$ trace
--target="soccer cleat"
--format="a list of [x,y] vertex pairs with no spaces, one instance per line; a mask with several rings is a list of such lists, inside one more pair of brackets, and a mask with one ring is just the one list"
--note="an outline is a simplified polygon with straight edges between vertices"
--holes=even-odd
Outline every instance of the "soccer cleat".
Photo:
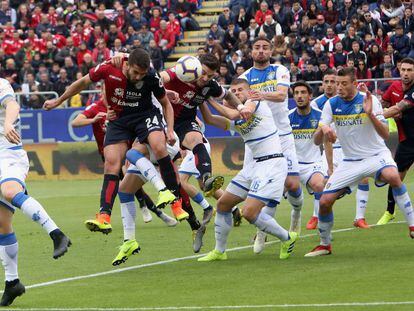
[[[0,302],[0,306],[8,306],[12,304],[15,298],[19,297],[25,293],[25,288],[23,284],[18,279],[15,280],[10,282],[6,281],[6,284],[5,289]],[[14,284],[12,286],[12,283],[16,283]]]
[[123,263],[132,255],[137,254],[139,253],[141,249],[138,243],[134,238],[133,240],[129,240],[125,241],[124,242],[119,248],[120,250],[118,254],[112,262],[112,266],[117,266]]
[[171,205],[171,209],[174,216],[178,221],[182,221],[188,218],[189,216],[189,214],[185,211],[182,208],[182,199],[177,199],[179,200],[175,200]]
[[254,239],[253,251],[255,254],[259,254],[263,251],[265,247],[265,243],[267,239],[267,236],[265,232],[258,230]]
[[289,258],[290,255],[293,250],[295,243],[299,236],[299,234],[295,232],[289,232],[289,235],[290,239],[284,242],[281,242],[280,254],[279,258],[281,259],[285,259]]
[[147,206],[143,206],[142,208],[141,206],[141,210],[144,223],[148,223],[152,221],[152,216]]
[[156,207],[159,208],[163,208],[167,205],[174,202],[176,199],[176,198],[173,193],[169,190],[168,189],[164,189],[164,190],[159,191],[158,196],[158,200],[156,204]]
[[57,259],[65,254],[68,250],[68,249],[72,244],[69,238],[59,229],[55,229],[50,233],[50,237],[52,238],[54,246],[53,259]]
[[353,227],[364,229],[368,229],[370,228],[368,224],[366,222],[365,218],[359,218],[361,219],[356,219],[353,224],[355,226]]
[[410,226],[409,229],[409,235],[413,240],[414,238],[414,226]]
[[312,216],[306,225],[306,229],[308,230],[312,230],[317,229],[318,221],[318,217],[314,216]]
[[318,245],[310,252],[306,254],[305,253],[305,257],[313,257],[320,256],[329,255],[333,252],[332,251],[331,245],[324,246],[326,245]]
[[164,213],[163,213],[159,216],[161,219],[167,226],[172,227],[176,226],[178,223],[179,222],[175,219],[171,217]]
[[204,209],[203,214],[202,224],[205,225],[207,225],[211,220],[214,214],[214,210],[211,206],[206,209]]
[[389,213],[391,212],[386,211],[383,215],[379,220],[377,223],[377,225],[384,225],[391,221],[395,219],[395,211],[394,214]]
[[216,250],[212,250],[214,251],[210,251],[206,256],[198,258],[197,262],[198,261],[201,262],[220,261],[227,260],[227,255],[224,251],[224,253],[222,253]]
[[215,176],[217,177],[211,176],[213,177],[206,178],[204,181],[204,193],[205,197],[209,197],[213,195],[216,191],[222,187],[224,183],[224,177],[222,176]]
[[96,214],[96,219],[90,220],[85,221],[86,228],[93,232],[101,232],[104,234],[108,234],[112,232],[112,227],[110,223],[110,215],[103,213],[98,213],[100,214]]
[[193,230],[193,251],[197,254],[200,250],[203,244],[203,237],[206,231],[206,227],[203,225],[202,224],[198,230]]
[[242,222],[242,215],[241,211],[237,206],[236,208],[233,212],[232,210],[233,220],[233,226],[236,227],[240,226]]

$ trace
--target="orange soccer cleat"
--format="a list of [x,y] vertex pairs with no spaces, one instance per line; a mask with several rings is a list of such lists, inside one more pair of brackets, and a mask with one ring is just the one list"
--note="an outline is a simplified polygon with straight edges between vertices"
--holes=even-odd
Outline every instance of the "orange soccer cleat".
[[174,216],[178,221],[181,221],[187,219],[189,216],[189,214],[185,211],[182,209],[182,200],[181,198],[176,200],[171,204],[171,209]]

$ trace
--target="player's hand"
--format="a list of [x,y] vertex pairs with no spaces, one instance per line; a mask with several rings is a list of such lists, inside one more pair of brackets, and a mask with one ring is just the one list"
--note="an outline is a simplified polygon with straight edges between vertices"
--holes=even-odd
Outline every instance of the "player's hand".
[[179,101],[179,94],[176,92],[172,90],[166,90],[166,93],[169,100],[172,104],[177,104]]
[[364,82],[360,82],[362,83],[359,83],[357,87],[359,91],[366,93],[368,92],[368,90],[367,86]]
[[324,135],[325,136],[326,136],[328,141],[332,143],[335,143],[336,139],[337,139],[335,131],[329,126],[325,125],[323,126],[322,127],[322,131]]
[[366,95],[364,99],[363,106],[363,108],[365,112],[368,116],[371,116],[373,109],[373,103],[372,96],[371,92],[367,91]]
[[249,91],[248,95],[248,99],[253,100],[262,100],[263,98],[263,97],[262,93],[256,90],[253,90]]
[[111,64],[118,68],[121,68],[125,55],[124,53],[116,53],[111,59]]
[[94,123],[99,121],[105,118],[107,114],[103,112],[99,112],[93,119],[93,121]]
[[331,176],[333,172],[333,169],[329,168],[328,167],[327,174],[329,176]]
[[108,107],[106,116],[107,120],[112,121],[116,119],[117,117],[116,112],[110,108]]
[[176,143],[176,139],[174,133],[175,132],[171,130],[167,130],[166,136],[167,140],[167,143],[171,146],[172,146]]
[[239,112],[241,116],[244,120],[246,120],[250,119],[254,112],[255,111],[251,108],[253,107],[248,106],[244,106]]
[[57,99],[50,99],[52,100],[47,100],[44,102],[43,109],[47,111],[54,109],[55,107],[59,105],[57,101]]
[[19,144],[20,142],[20,135],[16,130],[12,124],[5,123],[4,126],[4,135],[8,141],[14,144]]

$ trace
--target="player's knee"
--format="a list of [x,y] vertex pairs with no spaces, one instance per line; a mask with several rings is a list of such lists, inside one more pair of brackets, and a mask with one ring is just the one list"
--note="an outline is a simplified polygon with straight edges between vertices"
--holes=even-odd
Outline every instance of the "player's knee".
[[285,183],[285,187],[290,191],[295,192],[299,190],[300,188],[300,183],[298,179],[294,178],[288,178]]
[[325,196],[323,195],[320,200],[319,205],[319,213],[325,215],[325,214],[329,214],[331,212],[333,203],[332,199],[327,196]]
[[322,182],[320,183],[316,183],[313,187],[314,192],[323,192],[324,188],[324,183]]
[[159,159],[166,157],[168,154],[165,144],[156,144],[155,146],[151,146],[151,148],[156,158]]
[[403,184],[402,183],[400,176],[398,174],[394,174],[394,175],[389,176],[387,181],[390,186],[394,188],[395,187],[399,187]]
[[1,190],[2,195],[5,200],[9,202],[12,202],[13,198],[15,197],[17,193],[22,192],[22,190],[20,186],[19,187],[16,185],[2,185]]
[[243,217],[248,221],[251,223],[255,221],[258,215],[258,211],[255,209],[248,206],[244,206],[243,209]]

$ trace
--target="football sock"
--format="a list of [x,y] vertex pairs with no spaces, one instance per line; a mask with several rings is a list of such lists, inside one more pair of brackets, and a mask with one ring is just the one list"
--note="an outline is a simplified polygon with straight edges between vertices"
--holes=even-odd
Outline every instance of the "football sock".
[[232,214],[229,212],[223,212],[217,211],[215,218],[215,238],[216,242],[215,249],[220,252],[223,253],[225,252],[227,245],[227,239],[230,231],[232,227]]
[[211,207],[207,200],[205,199],[203,195],[199,192],[193,198],[192,196],[192,200],[202,207],[203,209],[207,209],[207,208]]
[[365,218],[366,207],[367,205],[369,194],[369,184],[359,184],[357,189],[356,196],[356,215],[355,219],[358,219]]
[[387,210],[390,214],[394,214],[395,212],[395,202],[393,193],[392,188],[393,187],[389,186],[388,189]]
[[321,245],[322,245],[326,246],[331,244],[331,231],[334,223],[334,219],[333,212],[331,212],[331,213],[327,215],[323,215],[319,214],[318,221],[318,227],[320,235]]
[[178,176],[173,163],[171,159],[169,155],[161,159],[157,160],[159,165],[160,171],[162,178],[164,181],[167,188],[178,198],[180,197],[180,193],[178,180],[177,176]]
[[302,209],[303,201],[303,194],[301,186],[297,191],[293,192],[294,191],[288,191],[287,197],[289,202],[292,206],[294,211],[299,211]]
[[202,179],[204,180],[204,176],[211,176],[212,171],[211,160],[210,156],[204,144],[200,143],[194,147],[192,151],[194,155],[195,163],[196,167],[199,172]]
[[135,227],[136,211],[136,207],[133,193],[132,194],[120,192],[118,194],[120,200],[121,210],[121,214],[124,232],[124,240],[130,240],[135,239]]
[[255,220],[251,222],[253,224],[260,230],[264,232],[272,235],[277,237],[282,241],[286,241],[289,239],[289,235],[287,230],[280,226],[274,218],[266,213],[262,210],[260,212]]
[[398,206],[403,213],[409,226],[414,226],[414,215],[412,206],[410,198],[406,189],[406,188],[405,184],[402,184],[402,186],[398,188],[394,188],[392,189],[395,200]]
[[40,203],[36,200],[23,192],[19,192],[13,197],[11,204],[21,209],[22,212],[29,218],[40,225],[48,234],[54,230],[58,228],[54,221],[52,219],[47,213]]
[[190,199],[188,195],[185,191],[180,184],[180,193],[182,201],[182,206],[183,210],[187,212],[189,216],[187,220],[192,230],[198,230],[201,226],[197,218],[191,205]]
[[101,204],[100,213],[104,213],[110,215],[111,215],[112,210],[115,198],[118,192],[119,182],[119,175],[105,174],[101,192],[101,196],[100,203]]
[[130,149],[126,154],[128,161],[134,164],[145,178],[159,191],[160,191],[166,188],[166,186],[160,175],[151,161],[146,158],[143,154],[138,151],[134,149]]
[[157,209],[153,201],[143,189],[144,188],[140,188],[135,194],[135,196],[137,199],[141,207],[145,206],[151,211],[159,217],[160,217],[162,213],[160,209]]
[[320,192],[315,192],[314,195],[314,204],[313,217],[318,217],[319,211],[319,201],[322,195],[322,193]]
[[18,279],[18,243],[16,237],[14,233],[10,233],[8,234],[0,234],[0,258],[5,271],[5,277],[6,281],[12,281]]

